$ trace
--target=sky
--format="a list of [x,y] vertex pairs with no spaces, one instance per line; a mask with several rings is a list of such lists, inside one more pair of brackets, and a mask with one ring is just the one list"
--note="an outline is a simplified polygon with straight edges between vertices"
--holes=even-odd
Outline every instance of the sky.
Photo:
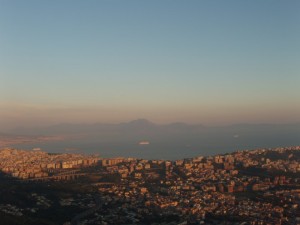
[[37,126],[68,122],[74,123],[119,122],[142,118],[146,118],[156,123],[183,122],[209,125],[243,123],[293,123],[300,122],[300,2],[295,0],[279,1],[274,0],[228,1],[219,0],[205,1],[153,0],[149,1],[131,0],[89,0],[85,1],[69,0],[26,0],[0,0],[0,126],[6,129],[18,126]]

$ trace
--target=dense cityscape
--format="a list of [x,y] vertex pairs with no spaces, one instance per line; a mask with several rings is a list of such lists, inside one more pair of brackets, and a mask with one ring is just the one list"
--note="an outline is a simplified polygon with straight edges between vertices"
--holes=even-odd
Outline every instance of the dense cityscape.
[[[122,224],[232,224],[256,225],[261,224],[300,224],[300,146],[280,148],[238,151],[228,154],[217,155],[204,157],[202,156],[173,161],[167,160],[151,160],[131,158],[102,158],[97,155],[69,154],[52,154],[36,149],[30,151],[7,148],[0,151],[0,168],[2,172],[2,179],[0,210],[2,218],[9,224]],[[5,189],[6,182],[11,188]]]

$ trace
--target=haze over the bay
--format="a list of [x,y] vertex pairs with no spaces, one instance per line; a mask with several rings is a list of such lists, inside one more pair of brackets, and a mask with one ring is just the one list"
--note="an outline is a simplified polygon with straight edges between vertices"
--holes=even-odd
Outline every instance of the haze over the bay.
[[46,126],[64,123],[119,123],[141,118],[146,118],[156,123],[163,124],[174,122],[181,122],[214,126],[241,123],[256,123],[292,124],[300,121],[300,25],[299,1],[177,1],[137,1],[59,1],[18,0],[0,2],[0,131],[8,131],[16,127],[31,127]]

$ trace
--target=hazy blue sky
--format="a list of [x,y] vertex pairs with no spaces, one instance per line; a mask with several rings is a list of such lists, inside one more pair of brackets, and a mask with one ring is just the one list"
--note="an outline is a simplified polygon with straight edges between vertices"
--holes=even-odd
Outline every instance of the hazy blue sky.
[[247,122],[251,123],[270,122],[300,122],[300,1],[253,0],[249,1],[201,1],[153,0],[149,1],[131,0],[126,1],[92,0],[83,1],[67,0],[0,0],[0,125],[4,127],[27,124],[33,125],[66,122],[116,122],[139,118],[147,118],[156,122],[186,121],[192,123],[217,124]]

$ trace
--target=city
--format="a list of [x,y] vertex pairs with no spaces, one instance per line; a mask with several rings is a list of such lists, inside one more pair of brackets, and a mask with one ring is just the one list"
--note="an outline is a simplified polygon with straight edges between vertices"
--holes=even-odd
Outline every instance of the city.
[[[192,158],[171,161],[167,160],[151,160],[131,158],[104,158],[94,155],[66,154],[55,154],[47,153],[37,149],[28,151],[7,148],[0,151],[0,167],[4,177],[1,179],[15,179],[15,185],[43,186],[48,185],[44,192],[34,192],[34,188],[28,193],[24,193],[29,200],[31,207],[23,208],[18,205],[19,201],[0,204],[0,211],[8,216],[20,217],[39,218],[39,214],[44,216],[51,213],[59,208],[70,213],[55,219],[50,217],[45,224],[172,224],[255,224],[300,224],[300,146],[282,148],[238,151],[232,153],[205,157],[200,156]],[[68,193],[60,194],[54,198],[47,192],[61,192],[64,188]],[[73,190],[73,185],[77,186],[78,190]],[[57,185],[63,185],[60,191]]]

